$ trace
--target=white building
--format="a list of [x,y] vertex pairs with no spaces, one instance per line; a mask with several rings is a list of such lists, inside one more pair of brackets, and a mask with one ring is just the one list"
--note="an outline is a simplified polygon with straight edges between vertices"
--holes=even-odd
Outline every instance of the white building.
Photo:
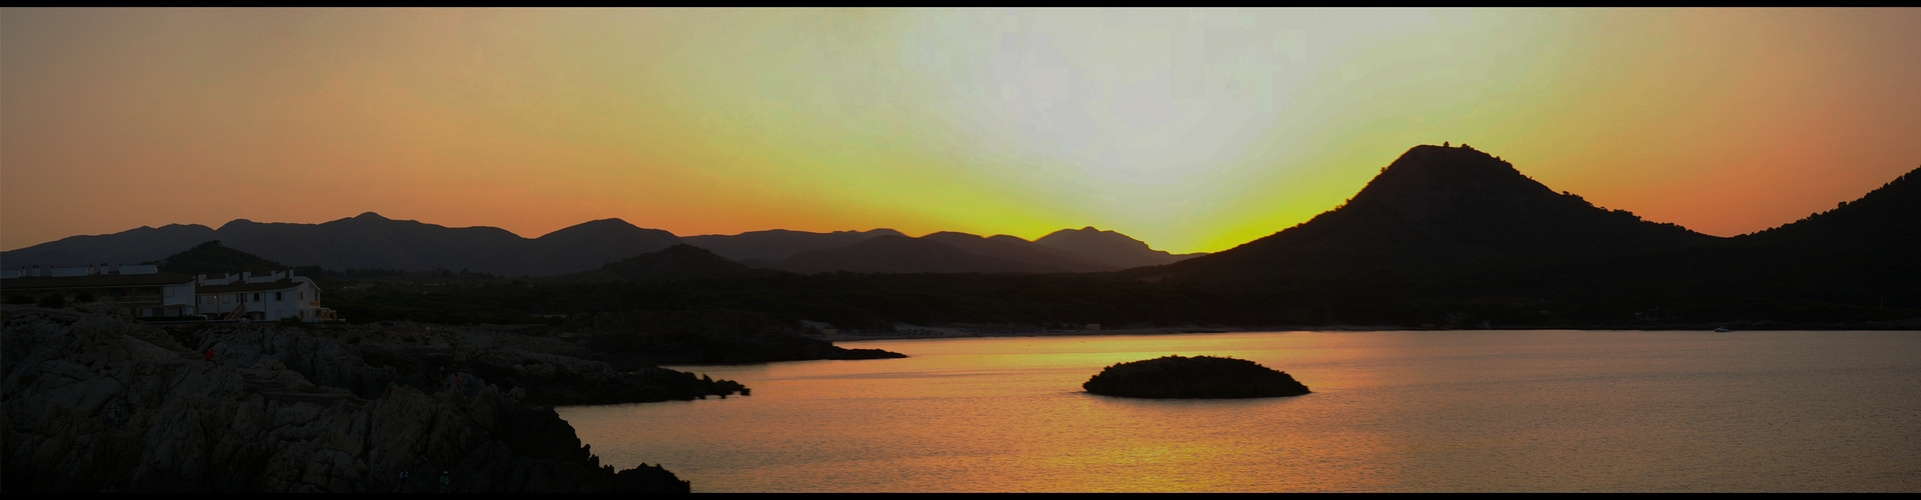
[[256,321],[275,321],[287,318],[296,318],[306,321],[321,321],[337,319],[334,311],[320,306],[319,289],[309,278],[292,275],[290,271],[283,271],[255,277],[252,273],[231,274],[210,278],[203,274],[196,279],[196,304],[200,313],[215,319],[246,319]]
[[31,300],[50,295],[61,295],[63,300],[76,300],[84,295],[112,300],[136,316],[144,318],[189,317],[197,314],[194,302],[194,278],[183,274],[158,272],[155,266],[149,265],[112,267],[103,264],[96,266],[53,268],[34,267],[0,272],[0,290],[11,299]]

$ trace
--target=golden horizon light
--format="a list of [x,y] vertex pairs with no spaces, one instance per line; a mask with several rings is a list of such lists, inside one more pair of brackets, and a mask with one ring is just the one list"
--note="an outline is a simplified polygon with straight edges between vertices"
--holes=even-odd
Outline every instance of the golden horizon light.
[[684,236],[778,229],[822,232],[892,228],[914,236],[944,230],[1035,239],[1056,230],[1089,226],[1115,230],[1175,253],[1224,250],[1297,224],[1340,204],[1410,146],[1448,141],[1499,155],[1530,177],[1603,206],[1725,237],[1771,228],[1859,197],[1921,163],[1921,9],[6,9],[0,14],[0,249],[13,250],[66,237],[177,223],[217,226],[233,219],[314,224],[368,212],[453,227],[494,225],[530,238],[586,221],[614,218]]

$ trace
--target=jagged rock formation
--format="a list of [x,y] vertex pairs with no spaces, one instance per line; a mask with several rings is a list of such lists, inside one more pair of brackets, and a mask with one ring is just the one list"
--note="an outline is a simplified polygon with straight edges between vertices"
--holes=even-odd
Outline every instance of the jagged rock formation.
[[1231,358],[1204,356],[1191,357],[1167,356],[1161,358],[1111,365],[1082,385],[1087,392],[1102,395],[1143,398],[1241,398],[1295,396],[1309,393],[1309,389],[1284,372],[1271,369],[1250,361]]
[[[363,361],[354,346],[272,326],[186,333],[200,344],[189,350],[171,332],[118,317],[63,310],[6,308],[0,372],[4,372],[4,396],[0,396],[0,427],[6,447],[0,462],[5,492],[155,491],[160,492],[417,492],[437,490],[440,471],[446,471],[453,492],[605,491],[687,492],[688,484],[656,465],[620,471],[601,465],[552,409],[522,404],[526,389],[503,390],[476,377],[461,377],[461,384],[420,390],[391,366],[376,367]],[[194,353],[214,349],[219,365]]]

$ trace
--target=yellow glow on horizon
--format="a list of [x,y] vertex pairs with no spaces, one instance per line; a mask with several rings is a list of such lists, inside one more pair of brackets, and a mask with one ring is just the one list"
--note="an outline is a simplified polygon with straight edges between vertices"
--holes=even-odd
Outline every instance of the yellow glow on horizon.
[[69,236],[172,223],[220,224],[235,218],[312,223],[368,212],[450,226],[492,225],[532,237],[584,221],[614,217],[687,236],[784,228],[821,232],[891,227],[913,235],[945,230],[1035,238],[1059,229],[1092,226],[1119,231],[1171,252],[1220,251],[1291,226],[1342,203],[1403,151],[1416,144],[1467,143],[1511,161],[1526,175],[1600,204],[1721,236],[1760,230],[1854,198],[1918,163],[1921,125],[1921,9],[1871,9],[8,9],[0,14],[0,247],[9,250]]

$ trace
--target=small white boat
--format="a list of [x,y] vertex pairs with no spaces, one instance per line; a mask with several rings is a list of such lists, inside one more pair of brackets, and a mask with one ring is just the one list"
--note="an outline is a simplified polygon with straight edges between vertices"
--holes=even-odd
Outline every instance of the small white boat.
[[1724,326],[1722,327],[1718,327],[1713,331],[1720,333],[1728,333],[1733,331]]

